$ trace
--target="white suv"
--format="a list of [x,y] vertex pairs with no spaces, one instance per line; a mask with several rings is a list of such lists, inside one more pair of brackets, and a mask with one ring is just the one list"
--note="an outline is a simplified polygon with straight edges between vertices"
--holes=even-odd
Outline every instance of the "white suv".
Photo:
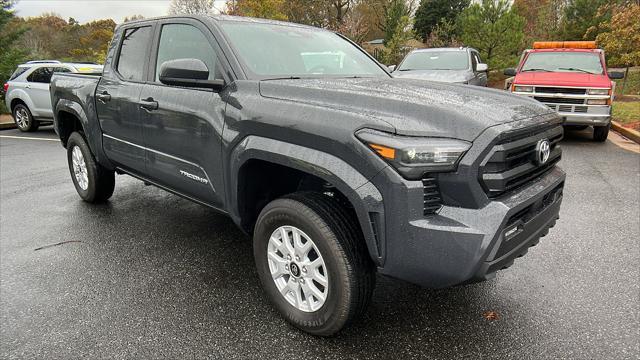
[[54,72],[86,73],[100,75],[102,71],[103,65],[80,63],[64,63],[57,61],[42,60],[44,61],[31,61],[18,66],[4,87],[6,107],[11,110],[14,120],[21,131],[36,131],[41,123],[51,123],[53,119],[53,113],[49,91],[50,80]]

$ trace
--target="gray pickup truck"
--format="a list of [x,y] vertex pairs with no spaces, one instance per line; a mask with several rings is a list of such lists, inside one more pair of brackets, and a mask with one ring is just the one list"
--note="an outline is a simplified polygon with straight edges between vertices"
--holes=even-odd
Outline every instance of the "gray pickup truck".
[[349,40],[333,32],[295,24],[222,16],[210,17],[172,17],[129,22],[116,28],[101,78],[72,74],[54,74],[51,86],[56,131],[67,151],[71,178],[80,197],[89,203],[106,201],[113,194],[115,173],[128,175],[229,215],[252,239],[257,272],[268,298],[288,322],[307,332],[325,336],[334,334],[365,311],[375,284],[375,272],[436,289],[485,280],[510,265],[548,232],[558,219],[565,175],[556,165],[561,156],[562,125],[557,113],[533,100],[487,89],[392,78],[384,67]]

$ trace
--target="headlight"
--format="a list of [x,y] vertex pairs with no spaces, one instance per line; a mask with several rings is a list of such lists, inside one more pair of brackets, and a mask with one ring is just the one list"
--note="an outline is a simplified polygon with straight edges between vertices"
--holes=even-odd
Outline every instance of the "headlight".
[[588,89],[587,92],[588,95],[609,95],[609,89]]
[[608,100],[606,99],[588,99],[587,101],[587,105],[606,105],[608,104]]
[[459,160],[466,151],[471,147],[471,143],[460,140],[445,138],[434,138],[399,136],[383,132],[367,129],[357,131],[356,136],[392,166],[404,177],[411,180],[421,179],[424,173],[431,172],[446,172],[455,170]]
[[533,86],[526,86],[514,85],[514,92],[533,92]]

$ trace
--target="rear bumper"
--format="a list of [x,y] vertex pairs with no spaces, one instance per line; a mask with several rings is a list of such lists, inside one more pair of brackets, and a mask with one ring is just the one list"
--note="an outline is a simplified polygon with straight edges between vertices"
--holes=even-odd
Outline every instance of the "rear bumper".
[[[558,218],[565,178],[565,173],[557,167],[546,174],[515,192],[489,202],[484,207],[477,209],[444,206],[437,214],[402,224],[391,220],[387,224],[389,232],[397,234],[398,238],[388,240],[394,243],[393,248],[388,247],[388,255],[381,273],[427,287],[440,288],[484,280],[494,277],[496,272],[511,265],[516,258],[521,256],[554,226]],[[399,220],[403,218],[402,209],[394,212],[394,218]],[[410,208],[412,200],[407,200]]]

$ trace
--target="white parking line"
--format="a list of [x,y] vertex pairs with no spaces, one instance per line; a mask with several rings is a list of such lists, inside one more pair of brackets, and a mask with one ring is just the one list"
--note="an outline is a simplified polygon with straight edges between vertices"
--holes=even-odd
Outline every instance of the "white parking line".
[[16,136],[3,135],[0,135],[0,138],[22,139],[33,140],[50,141],[54,141],[58,142],[61,140],[57,139],[41,138],[32,137]]

